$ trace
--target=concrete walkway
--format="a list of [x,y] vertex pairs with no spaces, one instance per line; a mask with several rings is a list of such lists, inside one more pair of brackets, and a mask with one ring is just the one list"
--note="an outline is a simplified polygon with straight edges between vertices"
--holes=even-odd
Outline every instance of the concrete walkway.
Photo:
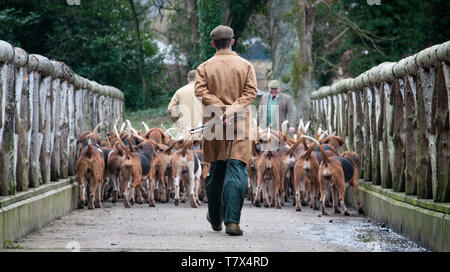
[[[93,210],[76,210],[38,230],[14,242],[7,251],[68,251],[72,250],[91,251],[257,251],[380,251],[423,251],[423,249],[367,217],[358,215],[357,210],[351,209],[351,216],[346,217],[342,214],[334,214],[329,207],[329,216],[320,216],[320,212],[304,206],[302,212],[296,212],[290,201],[282,209],[253,207],[248,201],[244,205],[241,222],[244,235],[240,237],[231,237],[222,232],[213,232],[205,218],[207,210],[207,203],[196,209],[190,208],[188,203],[182,203],[176,208],[172,202],[163,204],[157,203],[157,208],[151,208],[146,205],[135,204],[131,209],[124,209],[122,201],[112,205],[109,201],[104,203],[102,208]],[[21,249],[11,249],[17,246]]]

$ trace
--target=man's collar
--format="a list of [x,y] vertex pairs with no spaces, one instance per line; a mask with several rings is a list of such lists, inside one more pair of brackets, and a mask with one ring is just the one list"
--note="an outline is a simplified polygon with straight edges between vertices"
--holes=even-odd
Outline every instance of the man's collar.
[[[269,98],[272,99],[273,99],[272,96],[273,95],[269,93]],[[278,97],[279,97],[280,93],[278,93],[275,97],[276,100]]]
[[215,55],[237,55],[237,53],[231,50],[220,50],[216,51]]

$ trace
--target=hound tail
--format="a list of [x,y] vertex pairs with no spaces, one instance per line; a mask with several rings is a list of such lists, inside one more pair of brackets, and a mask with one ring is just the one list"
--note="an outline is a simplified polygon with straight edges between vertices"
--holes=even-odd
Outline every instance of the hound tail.
[[307,151],[304,156],[305,159],[309,159],[311,154],[314,149],[316,145],[316,142],[312,142],[314,143],[308,148],[308,143],[307,145],[306,139],[305,137],[301,137],[302,141],[303,139],[303,144],[305,148],[306,152]]
[[181,154],[184,156],[189,148],[192,146],[193,142],[191,139],[190,141],[189,141],[186,143],[184,145],[182,149]]
[[320,152],[322,156],[322,161],[325,163],[329,163],[330,161],[328,157],[324,151],[320,143],[315,139],[311,137],[304,135],[302,135],[301,138],[306,138],[314,142],[319,148]]
[[131,157],[131,153],[129,149],[127,147],[123,142],[121,139],[116,126],[114,126],[114,130],[118,139],[120,145],[124,151],[125,151],[127,155]]
[[89,158],[93,157],[92,156],[92,152],[93,148],[92,150],[93,147],[92,142],[90,137],[88,137],[88,145],[87,149],[86,154],[88,157]]

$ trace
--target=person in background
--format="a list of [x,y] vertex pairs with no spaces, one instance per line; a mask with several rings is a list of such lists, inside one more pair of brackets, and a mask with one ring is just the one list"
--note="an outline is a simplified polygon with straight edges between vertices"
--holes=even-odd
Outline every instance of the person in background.
[[194,86],[195,82],[195,70],[189,71],[187,76],[188,84],[177,90],[173,96],[169,104],[168,109],[168,113],[171,118],[176,124],[179,134],[184,136],[189,135],[188,130],[202,124],[202,104],[199,98],[195,96]]
[[288,126],[289,128],[288,133],[292,135],[295,133],[296,118],[295,109],[293,101],[293,98],[289,95],[281,92],[280,83],[278,80],[273,80],[269,82],[269,93],[265,94],[262,96],[258,111],[259,126],[264,128],[270,126],[271,124],[271,128],[276,130],[281,131],[281,123],[288,119]]

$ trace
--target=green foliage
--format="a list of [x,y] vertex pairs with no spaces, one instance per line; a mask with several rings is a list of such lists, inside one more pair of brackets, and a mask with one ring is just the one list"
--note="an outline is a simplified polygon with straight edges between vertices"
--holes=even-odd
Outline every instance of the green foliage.
[[245,52],[248,49],[240,42],[248,37],[245,36],[246,33],[258,32],[258,29],[252,29],[252,26],[248,24],[251,15],[257,13],[264,13],[267,6],[267,0],[231,0],[227,2],[231,5],[232,19],[230,27],[233,28],[234,34],[234,38],[237,42],[235,43],[234,50],[239,53]]
[[81,1],[81,6],[70,6],[64,1],[57,0],[35,1],[15,0],[0,3],[0,18],[2,26],[0,30],[0,37],[14,45],[24,48],[27,52],[40,54],[52,59],[63,61],[71,67],[78,74],[92,80],[119,88],[124,94],[127,108],[135,109],[142,108],[147,104],[154,106],[167,101],[167,95],[164,95],[166,80],[162,73],[166,68],[150,33],[142,33],[141,37],[145,55],[145,75],[149,89],[156,96],[150,97],[142,95],[142,89],[139,68],[139,57],[131,12],[128,2],[124,0],[109,0]]
[[198,28],[200,40],[200,53],[199,57],[201,62],[205,61],[213,56],[215,52],[215,50],[211,45],[210,33],[214,28],[222,23],[222,0],[198,0]]
[[168,40],[168,43],[173,46],[172,52],[174,56],[178,63],[180,63],[182,55],[186,57],[186,62],[188,70],[195,69],[200,63],[199,55],[200,53],[199,44],[199,40],[192,40],[193,35],[193,31],[196,31],[192,27],[189,21],[189,15],[187,11],[187,1],[173,1],[175,12],[171,13],[167,15],[169,23],[168,29],[165,35]]
[[21,245],[16,244],[11,240],[4,240],[3,247],[7,249],[23,249],[25,248]]
[[450,8],[450,1],[444,0],[412,0],[382,1],[380,5],[368,5],[365,1],[344,0],[340,1],[333,1],[333,5],[319,5],[316,14],[316,28],[314,34],[314,48],[316,78],[320,85],[328,85],[336,73],[337,67],[340,63],[342,54],[351,49],[352,57],[349,66],[350,75],[354,77],[376,65],[385,61],[396,61],[432,45],[444,42],[450,37],[450,18],[447,13]]

